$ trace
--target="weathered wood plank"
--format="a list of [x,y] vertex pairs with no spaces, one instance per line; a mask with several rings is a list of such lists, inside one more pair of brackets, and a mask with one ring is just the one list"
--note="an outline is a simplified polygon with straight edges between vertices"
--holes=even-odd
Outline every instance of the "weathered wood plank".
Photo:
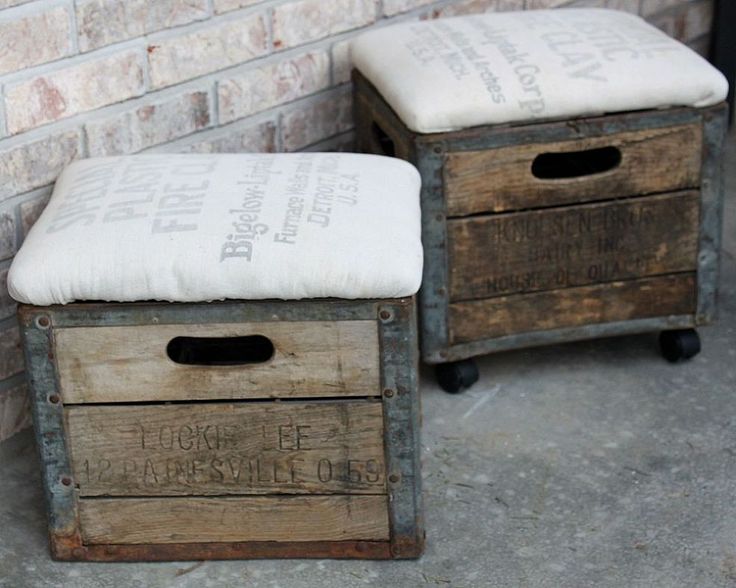
[[699,207],[699,194],[696,190],[678,193],[559,208],[449,220],[448,233],[451,300],[458,301],[584,285],[695,270],[697,262]]
[[[307,321],[303,322],[266,322],[196,325],[155,325],[120,327],[94,327],[62,328],[55,330],[57,362],[62,398],[65,403],[235,399],[280,397],[341,396],[364,396],[380,394],[377,326],[375,321]],[[184,365],[173,362],[167,355],[166,347],[174,337],[230,337],[262,334],[271,340],[275,349],[273,357],[265,363],[218,366]]]
[[[461,151],[448,153],[444,170],[445,191],[449,216],[461,216],[484,212],[498,212],[669,191],[698,187],[700,183],[702,127],[699,123],[672,127],[641,130],[578,140],[518,145],[480,151]],[[620,149],[621,161],[614,169],[591,175],[567,178],[541,179],[532,174],[532,164],[537,156],[544,153],[577,152],[611,146]]]
[[224,403],[127,406],[75,406],[67,409],[67,432],[72,458],[74,478],[81,496],[129,496],[318,493],[384,493],[386,481],[383,441],[383,415],[381,401],[342,401],[338,402]]
[[694,273],[689,273],[627,281],[616,282],[526,294],[496,297],[483,300],[454,303],[450,305],[449,319],[452,344],[530,332],[660,316],[693,314],[696,302],[696,282]]
[[410,162],[414,148],[412,140],[413,134],[406,128],[398,117],[378,93],[369,81],[360,74],[357,70],[353,70],[352,75],[353,82],[354,114],[356,130],[356,147],[359,152],[398,157]]
[[79,505],[83,542],[94,544],[191,543],[212,542],[386,540],[389,536],[387,496],[363,496],[337,495],[333,496],[319,496],[215,498],[197,498],[193,497],[128,499],[80,499]]

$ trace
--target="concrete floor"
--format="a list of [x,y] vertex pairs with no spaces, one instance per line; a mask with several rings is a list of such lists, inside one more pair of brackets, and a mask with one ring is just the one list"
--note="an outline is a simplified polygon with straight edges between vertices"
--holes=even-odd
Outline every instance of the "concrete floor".
[[669,365],[659,357],[654,335],[593,341],[495,355],[481,359],[481,382],[462,396],[442,394],[427,372],[422,385],[424,416],[423,445],[427,551],[417,562],[285,561],[192,562],[156,564],[70,564],[51,562],[47,551],[44,508],[32,433],[26,431],[0,446],[0,587],[53,586],[96,587],[316,586],[585,587],[736,587],[736,266],[736,141],[731,137],[727,162],[728,192],[721,292],[721,316],[717,326],[701,329],[704,352],[686,365]]

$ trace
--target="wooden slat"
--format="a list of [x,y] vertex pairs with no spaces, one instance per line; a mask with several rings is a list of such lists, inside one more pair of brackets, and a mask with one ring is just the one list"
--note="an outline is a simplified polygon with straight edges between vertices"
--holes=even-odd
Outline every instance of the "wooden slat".
[[387,498],[383,496],[337,496],[288,497],[204,498],[80,499],[79,508],[82,537],[85,543],[95,544],[192,543],[211,542],[385,540],[389,537]]
[[692,273],[602,284],[527,294],[498,297],[483,300],[454,303],[450,304],[449,317],[451,343],[460,343],[529,332],[661,316],[693,314],[695,310],[696,298],[696,277]]
[[[65,403],[235,399],[280,397],[355,396],[375,395],[379,393],[378,335],[375,321],[305,321],[186,325],[153,325],[122,327],[94,327],[60,328],[55,331],[57,364],[62,396]],[[237,366],[201,366],[177,364],[167,357],[166,348],[171,339],[179,336],[200,337],[230,337],[263,334],[273,342],[275,349],[274,357],[266,363]]]
[[[353,79],[356,146],[359,152],[392,156],[409,161],[413,150],[411,142],[411,136],[408,130],[367,79],[362,76],[359,71],[353,70],[352,75]],[[387,143],[381,141],[381,134],[391,142]]]
[[81,496],[111,496],[202,495],[292,493],[384,493],[386,481],[383,442],[383,415],[381,401],[322,402],[205,403],[191,405],[75,406],[67,409],[67,435],[71,453],[74,478]]
[[451,300],[458,301],[600,283],[695,270],[697,262],[699,207],[699,193],[694,191],[625,200],[516,213],[448,220],[448,237]]
[[[698,123],[672,127],[642,130],[570,141],[530,144],[479,151],[461,151],[448,154],[444,170],[445,191],[449,216],[460,216],[484,212],[496,212],[532,208],[642,194],[672,191],[699,186],[702,157],[702,127]],[[621,152],[621,162],[616,168],[599,174],[565,179],[538,179],[531,173],[532,163],[539,154],[589,150],[608,146],[617,147]]]

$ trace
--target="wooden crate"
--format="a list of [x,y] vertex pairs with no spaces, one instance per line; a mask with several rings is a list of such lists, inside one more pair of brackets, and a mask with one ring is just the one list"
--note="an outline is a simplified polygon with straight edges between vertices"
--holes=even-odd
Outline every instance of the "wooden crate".
[[421,513],[416,323],[413,299],[367,301],[227,302],[207,304],[77,304],[49,307],[22,306],[19,310],[32,393],[34,418],[48,506],[53,557],[64,560],[170,560],[268,557],[413,558],[421,554],[424,537]]
[[431,364],[455,361],[485,353],[542,344],[629,333],[688,328],[709,323],[715,316],[723,195],[720,170],[720,154],[726,126],[726,104],[704,109],[677,108],[528,124],[483,126],[455,132],[419,134],[409,130],[366,78],[354,70],[354,97],[358,151],[397,156],[416,164],[422,176],[422,216],[425,265],[420,301],[422,358]]

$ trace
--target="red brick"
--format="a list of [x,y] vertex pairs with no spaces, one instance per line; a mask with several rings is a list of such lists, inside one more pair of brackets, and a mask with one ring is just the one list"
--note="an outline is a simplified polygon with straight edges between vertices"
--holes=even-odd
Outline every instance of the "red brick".
[[13,209],[0,212],[0,261],[11,258],[17,252],[17,236],[15,216]]
[[383,13],[387,16],[391,16],[425,6],[426,6],[435,0],[383,0]]
[[23,235],[26,236],[31,228],[45,208],[51,193],[51,189],[50,189],[20,204],[21,224]]
[[281,120],[283,147],[285,151],[295,151],[338,134],[348,131],[352,128],[352,107],[351,94],[347,92],[324,96],[312,103],[293,110],[283,115]]
[[210,17],[206,0],[83,0],[77,2],[76,6],[79,47],[81,51],[86,51],[116,42],[150,33],[156,31],[186,24]]
[[328,87],[330,83],[329,66],[329,57],[325,51],[308,53],[279,62],[266,65],[221,80],[218,84],[218,95],[220,122],[226,123],[311,94]]
[[6,88],[5,106],[8,132],[14,134],[47,123],[141,95],[145,90],[142,64],[139,53],[134,51],[126,51],[114,55],[85,62],[34,78]]
[[0,320],[9,318],[15,314],[17,306],[15,302],[10,296],[7,290],[7,280],[8,266],[3,269],[0,269]]
[[494,12],[517,10],[522,10],[524,5],[524,0],[466,0],[457,2],[432,12],[432,17],[448,17],[479,13]]
[[0,56],[0,75],[59,59],[71,54],[70,33],[70,20],[68,11],[62,7],[57,7],[52,9],[20,18],[0,21],[0,37],[1,41]]
[[215,13],[219,14],[255,5],[263,1],[264,0],[213,0],[213,4]]
[[291,47],[330,36],[342,32],[368,25],[375,21],[377,8],[376,0],[331,0],[327,3],[323,0],[298,0],[294,2],[275,6],[273,13],[273,24],[274,48],[281,49]]
[[82,156],[81,133],[79,129],[51,134],[43,138],[0,151],[0,202],[12,196],[32,190],[52,183],[64,167],[73,160]]
[[175,37],[151,43],[148,49],[151,82],[154,88],[160,88],[249,61],[268,52],[266,23],[262,14],[253,14],[237,20],[232,20]]
[[182,137],[207,127],[211,124],[211,109],[208,91],[190,91],[167,99],[134,108],[104,119],[91,121],[84,126],[87,136],[90,156],[103,156],[132,153]]
[[276,151],[276,124],[272,121],[268,121],[242,128],[238,128],[217,136],[191,143],[185,147],[177,149],[177,151],[203,153],[243,153],[272,152]]

